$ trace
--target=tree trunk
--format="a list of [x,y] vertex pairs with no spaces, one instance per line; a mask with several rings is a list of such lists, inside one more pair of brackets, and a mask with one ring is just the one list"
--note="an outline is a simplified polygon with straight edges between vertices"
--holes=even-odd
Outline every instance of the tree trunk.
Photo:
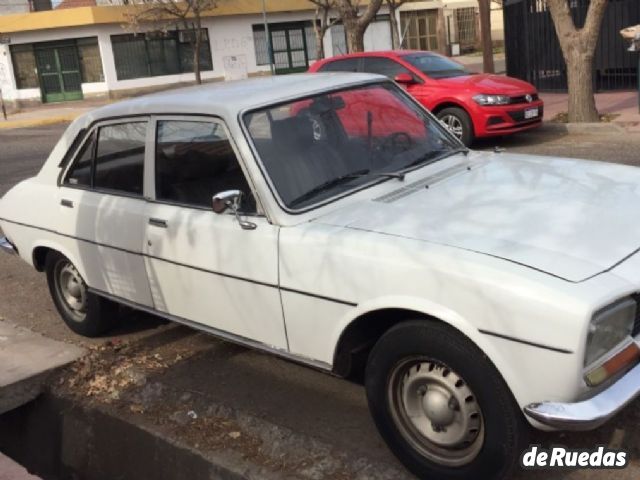
[[202,41],[202,33],[200,11],[196,10],[195,14],[196,26],[195,36],[194,57],[193,61],[194,67],[195,80],[197,84],[202,84],[201,73],[200,53]]
[[320,60],[325,57],[324,46],[323,42],[327,27],[328,17],[328,11],[325,9],[323,12],[322,20],[318,20],[319,15],[318,11],[320,7],[318,7],[315,14],[314,19],[314,29],[316,40],[316,60]]
[[574,23],[569,6],[566,0],[547,0],[567,69],[568,89],[568,122],[599,122],[599,116],[595,103],[593,80],[594,57],[601,26],[608,0],[591,0],[583,28],[577,29]]
[[571,51],[566,59],[568,84],[568,122],[599,122],[599,115],[596,107],[593,86],[593,56],[575,49]]
[[316,60],[320,60],[325,58],[324,43],[323,43],[325,32],[323,27],[316,26],[315,30],[316,40]]
[[397,50],[401,48],[401,42],[400,37],[399,28],[396,16],[396,8],[390,3],[388,3],[389,9],[389,18],[391,34],[392,46],[392,50]]
[[370,0],[368,5],[362,14],[359,17],[358,1],[350,0],[339,0],[337,7],[346,32],[347,42],[347,48],[349,53],[360,52],[364,51],[364,33],[380,8],[383,0]]
[[495,73],[495,69],[493,55],[493,46],[491,32],[491,19],[490,0],[479,0],[480,27],[481,31],[481,42],[483,54],[483,69],[484,73]]
[[346,35],[347,39],[347,47],[348,53],[364,52],[364,29],[358,25],[357,21],[343,21],[345,26]]

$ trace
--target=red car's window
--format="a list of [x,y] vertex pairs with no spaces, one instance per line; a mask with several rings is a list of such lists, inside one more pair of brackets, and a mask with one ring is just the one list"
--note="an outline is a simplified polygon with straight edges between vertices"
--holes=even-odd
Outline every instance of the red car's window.
[[337,93],[345,103],[345,108],[338,110],[337,114],[346,133],[351,137],[367,137],[370,128],[374,138],[378,139],[387,137],[391,133],[400,130],[407,133],[413,140],[424,139],[427,133],[426,126],[420,119],[416,112],[407,108],[405,104],[394,94],[387,90],[379,89],[375,91],[375,99],[371,98],[372,92],[365,90],[355,90]]

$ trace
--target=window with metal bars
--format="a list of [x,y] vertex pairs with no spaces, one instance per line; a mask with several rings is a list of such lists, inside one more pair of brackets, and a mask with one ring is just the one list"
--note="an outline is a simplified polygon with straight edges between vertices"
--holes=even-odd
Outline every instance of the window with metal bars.
[[10,45],[10,50],[16,83],[18,89],[39,88],[40,84],[39,82],[34,47],[42,49],[51,48],[58,48],[61,46],[75,45],[78,52],[78,58],[82,83],[100,82],[104,81],[104,77],[102,65],[102,61],[97,37],[88,37],[84,38],[71,39],[60,42],[46,42]]
[[[256,59],[256,66],[267,65],[270,63],[268,45],[263,24],[252,25],[255,55]],[[316,59],[316,38],[314,29],[311,21],[300,22],[303,24],[306,43],[307,59],[311,61]],[[279,24],[270,24],[270,28],[272,26],[277,28]]]
[[[129,79],[194,72],[194,55],[191,40],[194,31],[179,30],[159,33],[111,35],[117,76],[118,80]],[[213,71],[212,59],[207,28],[202,30],[202,41],[200,49],[200,71]]]

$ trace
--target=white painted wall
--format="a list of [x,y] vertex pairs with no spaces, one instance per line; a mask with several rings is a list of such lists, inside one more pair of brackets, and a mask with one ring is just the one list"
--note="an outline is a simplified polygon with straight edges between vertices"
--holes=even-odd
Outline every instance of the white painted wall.
[[[193,73],[122,80],[117,79],[110,36],[128,32],[121,25],[113,24],[60,29],[52,29],[12,34],[12,43],[16,44],[42,42],[93,36],[97,36],[103,64],[104,81],[82,85],[83,94],[106,94],[110,91],[134,89],[192,81],[194,77]],[[248,74],[269,73],[269,65],[257,65],[254,47],[252,25],[262,23],[262,15],[239,15],[204,19],[202,26],[208,28],[210,46],[213,62],[213,71],[202,72],[203,80],[224,79],[225,75],[224,60],[226,56],[239,56],[246,65]],[[40,100],[40,89],[31,89],[17,90],[8,46],[0,44],[0,82],[5,100]],[[391,48],[391,36],[388,21],[372,23],[364,36],[365,50],[383,50]],[[477,0],[425,0],[404,4],[400,9],[451,8],[477,5]],[[272,23],[309,20],[313,20],[313,11],[295,12],[272,13],[268,15],[268,22]],[[331,56],[336,52],[332,52],[331,30],[326,33],[324,41],[326,55]],[[492,16],[494,26],[502,30],[502,11],[496,11]],[[380,14],[388,13],[386,6],[381,9]],[[496,29],[494,39],[502,39]]]

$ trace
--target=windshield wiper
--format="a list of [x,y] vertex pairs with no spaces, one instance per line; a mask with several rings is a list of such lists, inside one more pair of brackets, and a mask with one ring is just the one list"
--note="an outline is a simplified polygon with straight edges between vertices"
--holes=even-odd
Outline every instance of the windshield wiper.
[[464,148],[457,148],[452,150],[438,150],[429,152],[421,156],[404,166],[401,170],[405,171],[410,168],[421,164],[427,165],[443,159],[458,153],[468,154],[468,149]]
[[318,185],[305,193],[294,199],[289,204],[289,206],[294,206],[307,200],[313,197],[317,194],[335,187],[345,182],[364,175],[368,173],[368,169],[363,169],[333,178],[325,182]]
[[403,181],[405,177],[405,174],[401,172],[371,172],[367,169],[362,169],[332,179],[318,185],[305,193],[294,199],[290,202],[290,206],[295,206],[313,197],[317,194],[335,187],[349,180],[368,176],[379,177],[396,178]]

